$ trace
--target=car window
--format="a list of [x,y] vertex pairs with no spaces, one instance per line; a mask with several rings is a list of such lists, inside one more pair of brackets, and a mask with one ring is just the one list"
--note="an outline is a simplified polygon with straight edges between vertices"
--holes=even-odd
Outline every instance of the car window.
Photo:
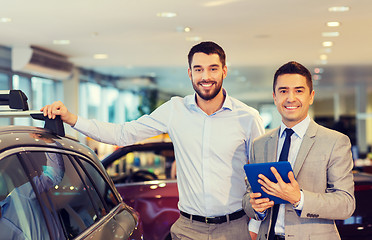
[[66,234],[68,239],[75,237],[101,218],[104,212],[104,208],[91,182],[81,169],[74,159],[64,154],[49,152],[32,152],[27,154],[32,163],[33,167],[39,175],[43,174],[47,175],[52,182],[52,187],[48,188],[47,194],[41,194],[41,198],[46,207],[53,213],[55,212],[59,219],[61,219],[62,227]]
[[83,159],[80,158],[80,162],[82,163],[83,167],[87,172],[90,180],[102,198],[102,200],[106,206],[107,210],[108,212],[119,204],[119,201],[115,195],[114,195],[113,191],[107,182],[95,167],[88,162]]
[[2,200],[15,188],[29,181],[28,180],[28,179],[25,175],[25,173],[22,167],[19,162],[19,160],[16,155],[12,155],[5,158],[1,161],[0,162],[0,181],[1,179],[0,188],[0,200]]
[[[34,191],[41,181],[42,176],[34,175],[28,178],[17,155],[11,155],[0,160],[0,181],[1,179],[0,190],[1,195],[0,198],[1,213],[0,222],[0,229],[1,235],[6,234],[7,239],[50,239],[49,234],[54,226],[56,230],[60,226],[54,222],[49,222],[49,231],[44,216],[48,216],[46,212],[39,203],[38,198],[39,194]],[[53,232],[54,236],[64,239],[63,235],[58,235],[61,231]]]
[[[98,208],[102,211],[103,215],[107,213],[119,205],[119,200],[107,182],[98,169],[94,165],[82,158],[78,158],[78,162],[81,163],[80,171],[85,171],[86,181],[91,183],[87,184],[91,188],[95,188],[98,194],[93,199],[100,207],[103,201],[106,211],[104,211],[103,207]],[[101,239],[105,238],[110,239],[127,239],[135,227],[136,223],[132,215],[128,209],[123,210],[115,212],[115,218],[112,218],[106,222],[106,226],[100,229],[99,233],[96,233],[97,239]]]
[[152,151],[147,150],[145,151],[133,151],[126,154],[116,160],[109,166],[108,165],[107,171],[110,176],[116,182],[124,182],[128,180],[128,178],[133,177],[133,174],[140,173],[142,174],[143,178],[137,178],[144,180],[152,180],[150,176],[146,176],[143,174],[153,174],[157,177],[154,179],[166,179],[175,178],[175,176],[172,176],[172,165],[174,162],[174,154],[173,150],[163,149],[155,149]]

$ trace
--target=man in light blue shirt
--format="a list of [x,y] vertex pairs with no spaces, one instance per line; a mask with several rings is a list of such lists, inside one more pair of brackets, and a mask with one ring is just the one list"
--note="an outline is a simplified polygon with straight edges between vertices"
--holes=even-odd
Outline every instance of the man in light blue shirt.
[[137,120],[123,124],[116,124],[100,122],[96,120],[88,120],[70,113],[61,102],[56,102],[41,109],[50,119],[60,114],[62,120],[89,137],[102,142],[123,146],[132,144],[144,139],[163,133],[168,133],[174,145],[177,168],[177,178],[179,194],[179,201],[178,205],[181,215],[179,219],[173,226],[171,231],[173,239],[249,239],[247,227],[248,218],[242,209],[242,198],[245,192],[245,175],[243,167],[248,161],[250,145],[253,139],[263,134],[264,130],[258,111],[229,96],[221,86],[227,74],[227,67],[225,63],[225,54],[222,48],[214,42],[203,42],[194,46],[190,51],[188,57],[189,65],[188,74],[192,82],[195,94],[184,97],[174,97],[162,105],[149,115],[144,115]]

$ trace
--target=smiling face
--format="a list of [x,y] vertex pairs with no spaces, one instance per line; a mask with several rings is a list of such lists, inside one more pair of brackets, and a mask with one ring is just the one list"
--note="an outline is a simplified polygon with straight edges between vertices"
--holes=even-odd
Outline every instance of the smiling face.
[[193,87],[199,97],[204,100],[207,101],[214,99],[218,94],[222,94],[222,86],[223,80],[226,76],[227,71],[227,67],[222,65],[220,58],[217,54],[207,54],[200,52],[198,52],[193,55],[191,66],[191,69],[188,69],[188,73],[190,78],[192,82]]
[[278,76],[275,88],[273,95],[275,105],[276,105],[278,110],[282,117],[282,120],[285,125],[290,128],[294,126],[306,118],[310,105],[312,105],[314,98],[314,91],[310,89],[308,85],[305,77],[299,74],[284,74],[279,76]]

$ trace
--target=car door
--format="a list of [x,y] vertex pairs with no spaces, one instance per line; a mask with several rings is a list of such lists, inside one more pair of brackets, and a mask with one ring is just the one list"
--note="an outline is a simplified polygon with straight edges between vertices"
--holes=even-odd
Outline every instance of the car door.
[[[133,216],[134,211],[121,201],[120,196],[110,185],[107,181],[111,181],[107,174],[104,177],[104,169],[99,169],[90,161],[85,160],[81,157],[75,156],[75,157],[80,165],[80,171],[83,171],[87,179],[85,181],[89,182],[88,186],[95,189],[97,194],[104,206],[107,216],[100,227],[100,231],[96,231],[96,236],[102,236],[98,239],[103,239],[113,235],[110,239],[127,238],[132,234],[134,228],[136,227],[138,219]],[[142,239],[140,233],[136,232],[136,236],[132,236],[131,239]],[[97,198],[96,202],[99,202]]]
[[[42,199],[44,204],[50,208],[51,212],[56,212],[59,218],[67,239],[79,239],[88,237],[92,239],[126,239],[129,237],[136,225],[134,218],[125,208],[122,202],[118,199],[113,190],[102,175],[94,162],[90,159],[78,154],[70,152],[65,152],[64,154],[48,152],[49,156],[60,155],[63,160],[63,167],[64,171],[63,176],[57,174],[57,179],[54,183],[53,187],[49,189],[47,198]],[[45,152],[33,152],[28,154],[29,158],[39,162]],[[51,165],[47,161],[46,166]],[[126,216],[121,218],[118,216]]]
[[[3,215],[0,220],[0,230],[5,229],[10,224],[2,224],[12,222],[13,228],[7,232],[32,239],[79,239],[88,237],[92,239],[127,239],[137,224],[132,215],[116,195],[92,160],[81,155],[72,152],[47,148],[43,149],[29,148],[22,148],[24,150],[6,157],[0,161],[1,177],[8,180],[0,192],[4,192],[5,198],[0,200],[3,205],[2,210]],[[16,239],[15,237],[1,234],[0,239]],[[11,219],[12,212],[16,213]],[[13,230],[20,229],[21,233]]]

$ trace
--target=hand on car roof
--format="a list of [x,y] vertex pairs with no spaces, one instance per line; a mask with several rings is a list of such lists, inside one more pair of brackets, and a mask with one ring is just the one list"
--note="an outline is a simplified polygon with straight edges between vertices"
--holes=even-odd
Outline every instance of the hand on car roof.
[[43,112],[44,116],[48,116],[48,118],[53,119],[58,115],[60,116],[62,121],[72,126],[74,126],[76,123],[78,116],[68,111],[67,107],[60,101],[57,101],[49,105],[47,105],[40,109],[41,112]]

